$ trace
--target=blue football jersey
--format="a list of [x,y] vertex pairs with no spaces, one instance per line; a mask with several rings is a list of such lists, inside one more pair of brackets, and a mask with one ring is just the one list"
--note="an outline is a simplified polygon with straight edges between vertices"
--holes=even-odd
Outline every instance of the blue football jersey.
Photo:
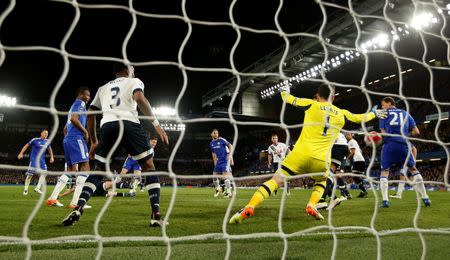
[[409,136],[409,132],[417,126],[414,120],[408,112],[404,110],[396,108],[388,108],[387,111],[387,118],[383,119],[380,119],[379,124],[379,128],[385,131],[385,133],[394,134],[399,136],[384,136],[384,143],[397,143],[406,144],[405,139],[401,136],[402,132],[404,136]]
[[[30,161],[34,163],[40,151],[43,149],[47,150],[49,147],[48,145],[47,147],[48,139],[34,138],[28,142],[28,144],[31,148],[30,159]],[[45,164],[45,152],[41,155],[40,162],[44,162]]]
[[[83,137],[83,133],[75,126],[71,123],[70,119],[72,114],[74,113],[81,112],[85,112],[86,110],[86,103],[80,99],[76,99],[74,103],[72,105],[70,111],[68,115],[67,126],[67,133],[66,137]],[[87,115],[85,114],[79,114],[79,120],[83,127],[86,127],[86,121]]]
[[229,161],[228,160],[228,153],[229,151],[227,146],[229,145],[229,142],[225,139],[221,137],[217,138],[219,139],[213,140],[212,140],[210,144],[211,150],[216,156],[217,158],[217,163],[221,163]]

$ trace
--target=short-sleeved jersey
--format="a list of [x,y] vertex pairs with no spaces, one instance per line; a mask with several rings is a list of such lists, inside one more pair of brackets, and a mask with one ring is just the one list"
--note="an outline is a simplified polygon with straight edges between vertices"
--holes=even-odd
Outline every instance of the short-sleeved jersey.
[[365,161],[361,150],[359,145],[355,139],[352,139],[348,141],[348,145],[349,149],[355,149],[355,152],[353,156],[353,160],[354,162],[359,161]]
[[[386,133],[398,135],[399,136],[384,136],[384,143],[395,143],[406,144],[405,139],[401,135],[403,131],[404,136],[409,136],[409,131],[416,127],[416,123],[410,114],[406,111],[401,109],[395,108],[388,108],[387,111],[387,118],[379,120],[379,128]],[[402,129],[403,123],[404,125]]]
[[278,163],[282,161],[285,158],[288,148],[284,143],[279,142],[275,145],[276,144],[271,144],[268,148],[268,152],[271,156],[272,154],[273,161],[274,163]]
[[77,113],[82,113],[80,114],[79,115],[79,120],[81,124],[85,129],[86,127],[86,119],[87,115],[84,113],[86,110],[86,103],[80,99],[76,99],[74,103],[73,103],[71,107],[68,115],[68,119],[66,124],[67,128],[67,133],[66,137],[83,137],[83,133],[75,126],[74,126],[70,120],[72,114]]
[[328,102],[320,102],[310,99],[295,97],[282,90],[281,94],[282,98],[288,103],[301,108],[305,111],[304,122],[301,134],[294,147],[294,151],[321,160],[329,162],[331,159],[331,149],[338,137],[339,133],[344,125],[346,119],[356,123],[360,123],[364,120],[369,121],[376,117],[374,113],[370,112],[366,114],[353,114],[346,110],[339,108]]
[[343,133],[339,133],[338,137],[335,143],[337,145],[348,145],[347,142],[347,141]]
[[[47,150],[49,148],[48,143],[48,139],[34,138],[28,142],[28,144],[31,148],[30,159],[30,161],[35,161],[40,151],[43,149]],[[41,163],[42,162],[45,162],[45,151],[40,158]]]
[[216,155],[218,164],[227,162],[228,160],[228,155],[229,151],[228,146],[230,143],[225,139],[221,137],[215,139],[210,142],[210,146],[212,153],[214,153]]
[[140,123],[138,118],[137,105],[136,101],[133,98],[133,94],[137,91],[144,91],[144,84],[137,78],[130,78],[120,77],[112,81],[111,81],[99,88],[90,106],[103,112],[103,117],[101,121],[101,126],[108,122],[119,121],[119,119],[126,120],[137,123]]

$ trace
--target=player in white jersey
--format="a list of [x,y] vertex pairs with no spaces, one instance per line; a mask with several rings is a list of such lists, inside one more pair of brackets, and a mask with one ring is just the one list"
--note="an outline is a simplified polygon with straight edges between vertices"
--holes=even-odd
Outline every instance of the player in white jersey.
[[[348,145],[350,152],[347,159],[354,162],[352,162],[352,172],[356,174],[360,174],[364,175],[365,173],[366,166],[364,156],[363,158],[362,152],[357,141],[353,138],[353,134],[349,132],[348,131],[345,135],[345,136],[348,141]],[[362,178],[358,177],[353,177],[353,181],[357,184],[358,184],[359,188],[361,191],[359,195],[358,194],[358,198],[367,198],[367,191],[364,184]]]
[[[271,139],[272,143],[268,148],[268,167],[272,170],[270,171],[275,172],[280,167],[280,163],[283,161],[286,156],[290,151],[289,147],[285,144],[280,142],[278,142],[278,135],[276,134],[272,134]],[[289,183],[290,182],[286,182],[286,191],[288,195],[290,194]],[[278,191],[275,191],[275,195],[276,193]]]
[[[88,128],[91,144],[89,155],[91,159],[94,159],[94,170],[101,171],[105,171],[105,164],[109,163],[119,149],[124,148],[129,155],[139,163],[142,168],[143,172],[155,171],[151,149],[148,138],[138,119],[137,106],[144,115],[153,118],[152,123],[161,139],[164,143],[169,144],[168,137],[156,118],[153,113],[149,102],[144,95],[144,85],[142,81],[134,77],[134,68],[130,66],[126,66],[122,64],[116,64],[114,71],[117,79],[111,81],[99,88],[89,108],[89,111],[101,110],[103,115],[101,122],[100,139],[97,139],[96,115],[89,115],[87,121]],[[97,189],[102,189],[103,176],[91,174],[85,182],[82,193],[75,209],[61,222],[66,226],[72,225],[79,220],[83,212],[83,207]],[[150,226],[161,226],[159,207],[160,195],[160,188],[159,177],[156,175],[150,175],[146,177],[146,187],[148,191],[152,211],[150,217]],[[112,151],[112,157],[107,157],[116,142],[119,142],[116,150]]]

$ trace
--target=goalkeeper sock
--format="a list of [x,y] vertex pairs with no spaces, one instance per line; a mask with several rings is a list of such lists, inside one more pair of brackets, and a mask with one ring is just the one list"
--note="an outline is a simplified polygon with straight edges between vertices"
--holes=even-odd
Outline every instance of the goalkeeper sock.
[[25,180],[24,189],[24,190],[28,190],[30,184],[32,179],[32,175],[27,175]]
[[380,187],[382,195],[382,199],[383,201],[387,201],[389,200],[388,195],[388,181],[387,177],[380,176]]
[[63,190],[69,179],[69,177],[68,176],[64,174],[58,178],[57,184],[56,184],[54,189],[50,197],[48,198],[51,200],[57,200],[58,196],[62,190]]
[[405,182],[403,181],[398,184],[397,195],[402,196],[402,194],[404,190],[405,186]]
[[41,189],[41,186],[44,185],[45,181],[45,175],[43,174],[41,174],[39,178],[38,182],[36,186],[37,189]]
[[272,193],[278,189],[278,185],[276,181],[271,179],[271,180],[264,182],[253,195],[246,207],[250,207],[255,208],[265,199],[269,197]]
[[84,183],[85,185],[86,179],[89,177],[80,175],[76,177],[76,183],[75,190],[73,195],[72,200],[70,204],[72,205],[76,205],[77,204],[80,197],[81,193],[83,189]]
[[308,205],[310,205],[315,206],[319,201],[324,193],[324,192],[326,188],[326,181],[323,181],[319,182],[315,182],[311,196],[309,200]]
[[157,176],[151,176],[151,175],[146,177],[146,187],[148,192],[151,208],[153,213],[159,212],[160,210],[160,188],[159,177]]
[[423,179],[420,173],[418,172],[414,173],[413,174],[413,180],[415,183],[415,187],[422,199],[423,198],[428,198],[428,197],[423,181]]

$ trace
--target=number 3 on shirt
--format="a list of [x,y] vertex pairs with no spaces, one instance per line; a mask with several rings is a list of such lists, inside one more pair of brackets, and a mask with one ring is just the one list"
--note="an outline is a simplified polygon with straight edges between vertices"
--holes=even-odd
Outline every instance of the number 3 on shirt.
[[112,108],[116,107],[120,105],[120,98],[118,97],[120,90],[120,88],[118,87],[113,87],[112,89],[111,87],[112,97],[112,101],[113,101],[111,105],[110,104],[111,108]]

